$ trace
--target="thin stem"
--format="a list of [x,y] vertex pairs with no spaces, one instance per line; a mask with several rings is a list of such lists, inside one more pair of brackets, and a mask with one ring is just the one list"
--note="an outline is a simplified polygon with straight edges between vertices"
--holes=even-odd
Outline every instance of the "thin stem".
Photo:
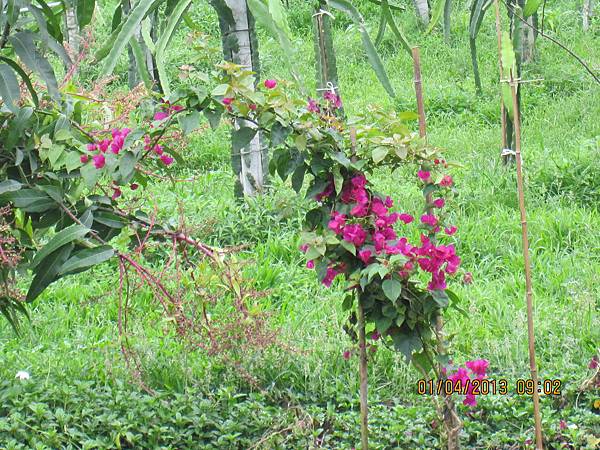
[[10,31],[10,25],[7,20],[7,23],[6,23],[1,36],[0,37],[0,49],[2,49],[5,47]]
[[426,138],[426,119],[424,110],[424,106],[422,88],[421,72],[420,61],[420,52],[418,47],[414,47],[412,50],[414,73],[414,82],[416,94],[417,102],[417,106],[419,118],[419,133],[421,138]]
[[359,342],[360,364],[359,368],[360,384],[360,406],[361,428],[361,440],[362,450],[368,450],[368,387],[367,364],[366,342],[365,331],[365,320],[364,311],[359,297],[357,296]]
[[517,171],[517,179],[518,197],[521,221],[523,253],[525,269],[527,315],[528,341],[529,359],[531,378],[535,387],[533,391],[534,418],[535,426],[536,448],[539,450],[543,450],[543,439],[539,400],[539,394],[537,389],[538,377],[535,356],[535,345],[533,315],[532,283],[526,212],[524,196],[524,190],[521,151],[521,141],[520,118],[517,94],[517,90],[518,82],[514,80],[513,75],[511,71],[511,80],[510,84],[514,111],[515,143],[515,147]]

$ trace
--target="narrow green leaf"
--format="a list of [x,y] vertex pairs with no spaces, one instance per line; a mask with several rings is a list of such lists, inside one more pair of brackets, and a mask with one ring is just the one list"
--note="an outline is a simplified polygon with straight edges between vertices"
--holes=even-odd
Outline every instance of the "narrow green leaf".
[[99,77],[102,78],[110,75],[114,69],[120,55],[135,33],[136,30],[145,16],[154,4],[154,0],[140,0],[128,16],[126,21],[123,25],[116,38],[100,71]]
[[91,229],[78,224],[74,224],[60,231],[50,239],[50,241],[41,249],[36,253],[29,268],[34,269],[39,265],[42,260],[59,248],[78,239],[80,239],[88,233]]
[[542,4],[543,0],[527,0],[523,9],[523,18],[527,18],[536,13],[540,5]]
[[164,63],[166,59],[165,51],[174,34],[175,30],[180,22],[183,15],[192,3],[192,0],[180,0],[176,5],[168,17],[167,22],[156,44],[156,61],[161,85],[163,92],[166,96],[170,95],[169,81],[168,78]]
[[426,30],[425,34],[429,34],[435,27],[439,23],[443,13],[446,0],[437,0],[433,7],[430,22]]
[[143,82],[146,88],[150,90],[152,89],[153,85],[147,66],[146,59],[143,54],[141,47],[139,43],[134,36],[130,41],[130,45],[133,53],[138,74]]
[[91,22],[95,7],[95,0],[77,0],[76,7],[76,12],[78,24],[80,29],[82,29]]
[[369,36],[365,26],[363,18],[353,5],[346,0],[327,0],[328,5],[343,12],[350,17],[360,30],[361,37],[368,59],[380,82],[391,97],[395,97],[395,94],[381,60]]
[[81,250],[74,253],[71,256],[61,267],[59,273],[61,275],[82,271],[99,264],[111,258],[114,254],[114,250],[109,244],[97,247]]
[[22,189],[20,190],[5,193],[3,197],[12,202],[14,206],[27,212],[43,212],[56,207],[56,203],[46,194],[35,189]]
[[49,285],[58,278],[58,273],[60,269],[69,256],[73,248],[73,244],[69,243],[47,256],[39,266],[34,277],[27,293],[26,300],[28,302],[35,300],[46,288]]
[[0,195],[5,193],[7,192],[11,192],[16,191],[20,189],[22,185],[21,183],[15,180],[14,180],[9,179],[4,181],[0,182]]
[[12,67],[20,76],[25,83],[28,89],[34,103],[37,108],[39,102],[38,98],[37,93],[34,88],[30,78],[24,70],[14,61],[4,56],[0,56],[0,60],[3,61]]
[[6,64],[0,64],[0,96],[7,108],[13,112],[16,112],[18,108],[17,103],[20,99],[20,93],[19,84],[16,76],[10,66]]
[[34,34],[29,31],[23,31],[9,37],[9,39],[16,53],[26,66],[31,70],[35,72],[42,77],[46,84],[50,94],[54,99],[59,99],[58,84],[53,69],[49,63],[37,50],[33,40]]

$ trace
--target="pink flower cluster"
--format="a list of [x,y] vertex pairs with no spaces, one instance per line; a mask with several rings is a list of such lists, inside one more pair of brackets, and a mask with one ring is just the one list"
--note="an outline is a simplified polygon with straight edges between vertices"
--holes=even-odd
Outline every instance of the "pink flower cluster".
[[[100,169],[104,167],[106,161],[105,157],[105,153],[110,150],[111,153],[118,155],[123,148],[125,139],[131,131],[129,128],[118,129],[116,128],[111,131],[111,138],[106,138],[94,143],[89,143],[87,146],[87,150],[94,153],[91,158],[96,169]],[[89,156],[85,154],[80,156],[80,161],[85,164],[89,161]]]
[[160,121],[164,120],[170,116],[172,114],[183,110],[184,108],[182,106],[178,105],[172,105],[167,101],[164,106],[164,109],[155,113],[153,119],[155,121]]
[[[389,213],[394,204],[390,196],[384,199],[371,195],[367,188],[367,181],[364,175],[359,173],[346,182],[340,195],[340,202],[349,206],[351,212],[347,215],[335,210],[331,213],[328,228],[345,241],[354,245],[356,249],[356,256],[363,264],[367,265],[373,262],[373,257],[384,254],[389,255],[403,254],[408,260],[399,271],[400,276],[407,278],[418,269],[431,274],[431,280],[428,285],[429,290],[446,290],[446,275],[452,275],[456,273],[462,260],[457,256],[454,245],[435,245],[429,237],[422,233],[420,246],[412,246],[406,237],[398,238],[394,226],[399,220],[405,224],[413,222],[414,218],[406,213]],[[434,214],[427,214],[421,217],[421,222],[431,227],[434,232],[440,231],[439,220]],[[323,201],[333,196],[335,192],[334,184],[331,180],[324,190],[315,197],[319,201]],[[323,283],[329,286],[334,276],[343,271],[333,262]],[[445,204],[444,198],[438,198],[433,203],[435,207],[442,208]],[[424,180],[430,180],[430,172],[420,171],[418,177]],[[456,233],[456,226],[445,229],[447,236]],[[314,261],[309,261],[309,267],[314,268]]]
[[[342,108],[342,104],[341,97],[333,91],[327,91],[322,95],[327,102],[327,107],[331,109],[338,109]],[[312,113],[321,114],[321,107],[320,103],[316,100],[309,97],[307,104],[307,110]]]
[[147,134],[144,138],[144,150],[151,151],[158,156],[161,162],[167,166],[173,163],[174,159],[169,155],[165,153],[162,145],[156,144],[152,145],[152,139]]
[[[456,385],[460,382],[460,387],[467,386],[466,394],[462,404],[473,407],[477,405],[476,396],[473,392],[474,386],[470,381],[474,379],[481,380],[487,378],[487,370],[489,366],[489,361],[484,359],[468,361],[465,364],[466,367],[460,367],[453,373],[446,377]],[[446,369],[444,367],[444,373],[446,373]],[[455,388],[455,392],[460,389]]]

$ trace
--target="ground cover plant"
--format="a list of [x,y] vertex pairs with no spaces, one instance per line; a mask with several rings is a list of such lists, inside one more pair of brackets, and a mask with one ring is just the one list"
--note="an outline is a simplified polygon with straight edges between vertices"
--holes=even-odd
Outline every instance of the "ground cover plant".
[[[137,284],[129,296],[127,344],[139,367],[123,356],[124,333],[119,333],[119,267],[109,261],[52,283],[29,307],[30,322],[22,317],[19,338],[7,322],[0,322],[0,448],[348,448],[360,446],[356,343],[342,331],[349,316],[343,305],[345,286],[338,277],[321,286],[298,248],[316,237],[299,233],[315,201],[295,195],[299,184],[283,148],[270,154],[274,165],[267,194],[239,202],[235,197],[227,120],[214,131],[198,119],[199,127],[182,139],[176,135],[163,150],[150,145],[149,162],[138,179],[108,184],[107,198],[118,204],[143,202],[167,230],[178,230],[183,206],[188,235],[212,248],[235,247],[236,268],[246,282],[248,309],[268,322],[269,342],[249,339],[224,355],[211,346],[200,349],[180,334],[148,284]],[[534,448],[530,396],[515,394],[516,380],[528,378],[524,290],[514,170],[501,162],[495,36],[493,25],[479,31],[478,46],[483,96],[474,96],[468,43],[469,7],[457,2],[449,47],[435,30],[424,37],[412,12],[399,13],[405,33],[421,46],[430,145],[445,149],[442,158],[459,163],[451,169],[456,196],[444,206],[448,228],[462,271],[452,287],[465,314],[452,314],[445,326],[453,361],[458,366],[476,358],[486,358],[488,379],[507,379],[510,395],[479,396],[475,407],[457,402],[463,425],[460,438],[464,448]],[[522,89],[525,166],[536,306],[535,315],[540,378],[562,380],[561,396],[542,396],[543,426],[547,448],[596,448],[600,429],[597,382],[598,322],[598,215],[594,171],[597,166],[599,90],[573,60],[566,59],[551,43],[538,39],[536,60],[523,66],[523,77],[544,79]],[[378,337],[369,333],[370,441],[372,448],[441,448],[444,429],[429,397],[417,394],[417,380],[424,376]],[[389,98],[364,54],[353,22],[339,15],[332,25],[344,111],[349,116],[374,114],[367,105],[377,102],[382,110],[415,110],[411,61],[392,33],[382,36],[378,49],[396,96]],[[215,11],[200,2],[188,11],[197,28],[176,33],[166,53],[170,81],[212,71],[220,50],[200,54],[184,42],[219,49],[220,39]],[[381,216],[411,211],[420,222],[426,173],[437,166],[432,160],[430,167],[383,168],[350,184],[394,198],[396,207]],[[136,112],[113,133],[93,135],[90,150],[74,143],[80,162],[95,170],[122,173],[95,145],[107,145],[108,155],[124,156],[130,147],[111,153],[111,144],[132,133],[123,130],[143,122],[147,133],[157,136],[163,121],[186,114],[173,105],[190,106],[187,102],[153,103],[145,113]],[[232,291],[197,292],[196,287],[223,284],[218,271],[192,258],[196,279],[164,276],[162,285],[199,309],[199,298],[217,298],[207,307],[212,319],[237,317]],[[575,1],[547,7],[548,21],[559,38],[597,67],[599,58],[596,22],[586,34],[578,29],[580,19]],[[267,93],[282,90],[290,77],[279,42],[259,29],[262,79],[275,81],[258,89]],[[312,61],[310,10],[303,3],[289,2],[288,19],[299,59]],[[362,241],[360,220],[349,223],[350,210],[322,216],[324,233],[340,233],[339,242]],[[171,253],[158,238],[136,261],[159,272]],[[126,91],[127,54],[116,63],[116,79],[102,89],[104,99],[119,99]],[[96,42],[102,42],[115,5],[98,5],[92,26]],[[71,84],[94,90],[96,66],[82,63]],[[377,30],[378,4],[356,2],[373,36]],[[103,114],[117,118],[122,112],[117,101],[111,112],[93,106],[85,111],[102,128]],[[123,231],[111,241],[117,252],[126,253],[132,236]],[[235,97],[219,96],[213,105],[237,107]],[[376,241],[356,253],[368,262],[375,251]],[[321,197],[323,208],[345,189],[334,180],[331,200]],[[409,242],[418,243],[419,233],[414,222],[407,225]],[[305,81],[312,78],[312,63],[296,67]],[[13,288],[25,293],[32,278],[22,277]],[[58,141],[68,148],[71,141],[52,135],[51,147]],[[325,179],[315,195],[325,191],[331,180]],[[279,181],[279,171],[292,177],[286,182]],[[141,154],[148,143],[139,135]],[[50,60],[59,75],[62,63]],[[312,259],[333,257],[328,251]],[[388,331],[380,320],[378,333]],[[325,108],[325,99],[312,108]],[[420,278],[425,287],[432,279]]]

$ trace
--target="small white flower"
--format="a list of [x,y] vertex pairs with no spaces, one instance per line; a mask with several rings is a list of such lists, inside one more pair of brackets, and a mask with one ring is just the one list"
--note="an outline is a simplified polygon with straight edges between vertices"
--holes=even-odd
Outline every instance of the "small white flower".
[[28,372],[24,371],[18,371],[15,377],[21,380],[26,380],[30,379],[30,375]]

